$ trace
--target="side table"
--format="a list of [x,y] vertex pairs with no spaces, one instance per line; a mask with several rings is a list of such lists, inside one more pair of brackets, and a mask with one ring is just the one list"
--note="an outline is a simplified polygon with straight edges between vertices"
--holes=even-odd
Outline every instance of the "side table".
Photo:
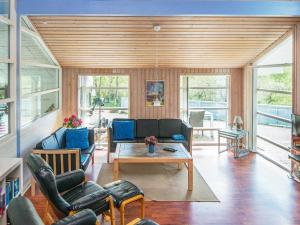
[[[249,152],[248,139],[249,141],[249,135],[248,131],[244,130],[233,129],[229,128],[224,128],[226,129],[219,129],[218,132],[218,152],[219,154],[229,149],[233,148],[234,156],[234,158],[237,158],[242,157],[248,154]],[[221,151],[220,148],[220,138],[222,137],[227,139],[227,147],[225,150]],[[246,138],[245,143],[246,141],[247,147],[246,145],[242,143],[242,139],[243,139]],[[230,140],[229,145],[228,143],[228,139]]]

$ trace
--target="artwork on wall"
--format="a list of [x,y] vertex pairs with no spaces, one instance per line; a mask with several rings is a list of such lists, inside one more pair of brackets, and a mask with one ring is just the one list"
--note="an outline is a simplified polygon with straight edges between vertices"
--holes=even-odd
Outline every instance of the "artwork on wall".
[[146,83],[146,106],[164,106],[164,81],[160,80],[147,80]]

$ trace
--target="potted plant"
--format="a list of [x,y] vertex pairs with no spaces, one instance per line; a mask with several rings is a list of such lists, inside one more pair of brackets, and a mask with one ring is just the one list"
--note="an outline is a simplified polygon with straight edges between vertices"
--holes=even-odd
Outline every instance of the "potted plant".
[[83,121],[74,114],[72,115],[70,116],[72,117],[68,117],[64,118],[63,126],[69,128],[77,128],[81,126]]
[[158,141],[156,137],[154,136],[149,136],[148,138],[147,136],[144,140],[147,147],[148,145],[148,150],[150,154],[153,154],[155,151],[155,145],[156,145]]

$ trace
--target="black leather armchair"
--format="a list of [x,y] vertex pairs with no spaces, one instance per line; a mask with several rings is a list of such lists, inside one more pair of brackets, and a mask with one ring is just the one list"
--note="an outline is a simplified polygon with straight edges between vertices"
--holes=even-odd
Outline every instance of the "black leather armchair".
[[[11,201],[8,207],[8,217],[11,225],[44,225],[44,223],[39,216],[31,202],[25,197],[19,196]],[[68,216],[52,224],[53,225],[97,225],[97,218],[94,212],[90,209],[86,209],[71,216]]]
[[45,216],[51,218],[49,215],[49,205],[51,207],[59,218],[74,214],[85,209],[90,209],[94,211],[96,215],[105,214],[109,216],[111,220],[111,225],[115,225],[114,214],[114,205],[113,200],[109,192],[100,186],[93,182],[85,180],[85,176],[82,170],[73,171],[60,175],[54,176],[52,169],[40,156],[31,153],[26,159],[27,164],[42,193],[44,194],[48,201],[47,202]]

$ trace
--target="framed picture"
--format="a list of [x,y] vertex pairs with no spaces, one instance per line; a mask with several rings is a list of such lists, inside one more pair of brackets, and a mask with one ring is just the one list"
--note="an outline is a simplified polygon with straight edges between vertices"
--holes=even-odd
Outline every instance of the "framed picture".
[[146,83],[146,106],[164,106],[164,81],[162,80],[147,80]]

